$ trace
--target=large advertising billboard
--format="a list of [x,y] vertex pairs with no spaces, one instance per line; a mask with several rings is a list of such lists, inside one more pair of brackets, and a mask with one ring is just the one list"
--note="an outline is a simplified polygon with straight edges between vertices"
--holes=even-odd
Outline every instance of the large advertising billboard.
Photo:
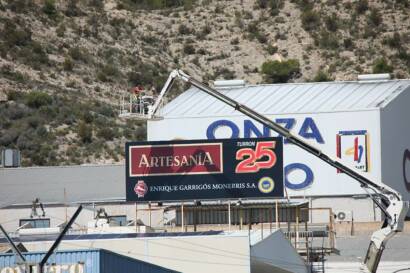
[[177,141],[131,142],[126,144],[126,193],[127,201],[168,201],[218,199],[257,198],[284,197],[283,178],[283,147],[282,138],[277,137],[271,138],[201,140]]

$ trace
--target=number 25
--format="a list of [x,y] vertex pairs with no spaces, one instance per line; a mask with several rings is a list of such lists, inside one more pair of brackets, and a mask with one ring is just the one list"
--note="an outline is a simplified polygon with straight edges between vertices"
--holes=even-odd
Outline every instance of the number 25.
[[[235,171],[237,173],[241,173],[256,172],[260,169],[266,169],[270,168],[276,164],[277,158],[275,153],[270,149],[274,149],[276,142],[272,141],[268,141],[266,142],[258,142],[256,146],[256,152],[251,148],[245,148],[241,149],[236,152],[236,160],[242,160],[237,165]],[[267,160],[263,161],[257,161],[262,159],[263,157],[267,157]]]

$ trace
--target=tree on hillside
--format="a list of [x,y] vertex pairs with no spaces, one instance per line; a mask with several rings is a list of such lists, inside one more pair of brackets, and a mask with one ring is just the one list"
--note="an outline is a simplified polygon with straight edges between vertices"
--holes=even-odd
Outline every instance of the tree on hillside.
[[288,59],[290,60],[279,62],[281,61],[267,61],[263,63],[261,71],[263,75],[265,81],[269,83],[286,83],[291,79],[296,78],[300,76],[300,65],[298,60],[294,59]]

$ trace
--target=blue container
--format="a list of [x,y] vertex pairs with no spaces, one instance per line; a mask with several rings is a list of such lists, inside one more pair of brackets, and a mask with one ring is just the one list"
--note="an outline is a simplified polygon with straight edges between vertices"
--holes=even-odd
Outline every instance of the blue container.
[[[179,273],[179,272],[148,263],[128,257],[109,251],[101,249],[93,249],[89,250],[83,250],[63,251],[55,252],[49,259],[45,268],[45,272],[76,273]],[[16,269],[16,255],[12,254],[0,254],[0,272],[21,272]],[[46,252],[30,252],[23,254],[27,262],[38,263],[44,256]]]

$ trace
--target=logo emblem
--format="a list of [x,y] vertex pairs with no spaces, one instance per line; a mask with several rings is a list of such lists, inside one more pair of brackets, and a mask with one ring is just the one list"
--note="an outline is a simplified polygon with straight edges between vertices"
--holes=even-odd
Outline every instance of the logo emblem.
[[138,198],[143,198],[147,192],[148,190],[148,188],[146,184],[143,180],[138,180],[138,181],[134,188],[134,192],[137,194]]
[[340,131],[337,135],[337,157],[342,159],[353,164],[357,169],[365,172],[369,171],[369,142],[369,133],[365,130],[360,130],[356,131]]
[[258,189],[263,193],[267,193],[265,194],[272,192],[274,189],[275,184],[273,179],[269,177],[263,177],[259,180],[258,185]]
[[406,167],[406,162],[410,162],[410,152],[407,148],[404,152],[403,157],[403,175],[404,181],[407,191],[409,191],[410,193],[410,182],[407,178]]

